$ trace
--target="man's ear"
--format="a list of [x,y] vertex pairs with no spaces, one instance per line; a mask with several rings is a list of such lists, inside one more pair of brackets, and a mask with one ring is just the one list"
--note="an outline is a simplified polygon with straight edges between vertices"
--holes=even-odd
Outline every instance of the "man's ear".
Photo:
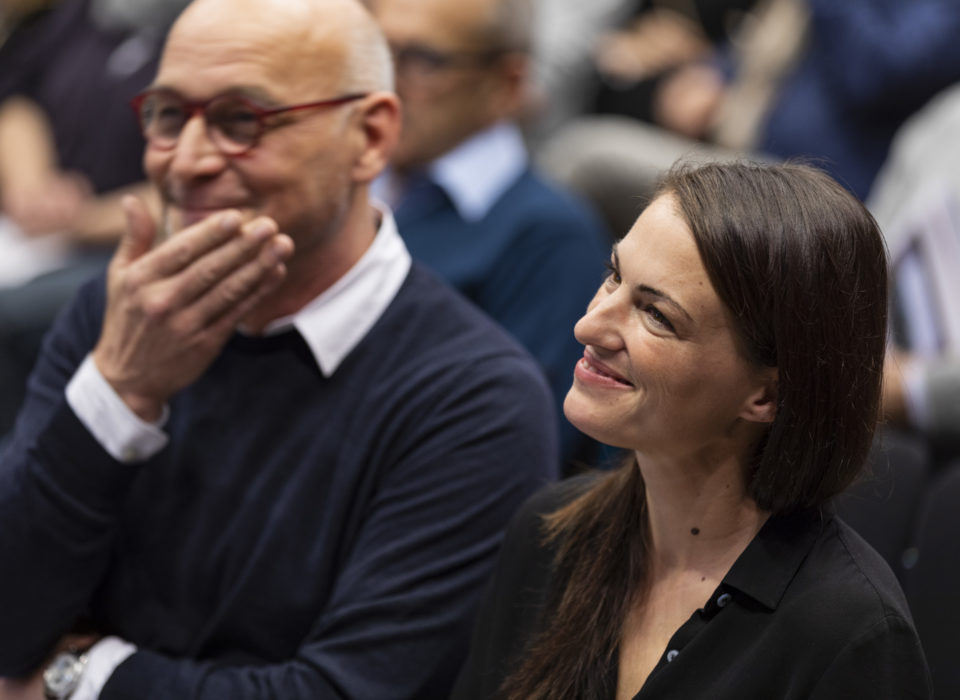
[[398,142],[402,125],[401,108],[398,97],[393,92],[382,91],[373,93],[362,99],[355,112],[358,127],[356,132],[360,138],[359,151],[354,161],[351,174],[354,182],[368,183],[375,179],[386,167]]
[[498,58],[497,68],[498,82],[497,94],[493,97],[494,103],[495,119],[516,119],[524,114],[527,110],[530,97],[530,78],[531,62],[528,55],[518,52],[510,52]]
[[778,368],[764,368],[758,371],[756,389],[749,395],[743,406],[740,417],[751,422],[764,423],[771,423],[776,419],[778,400]]

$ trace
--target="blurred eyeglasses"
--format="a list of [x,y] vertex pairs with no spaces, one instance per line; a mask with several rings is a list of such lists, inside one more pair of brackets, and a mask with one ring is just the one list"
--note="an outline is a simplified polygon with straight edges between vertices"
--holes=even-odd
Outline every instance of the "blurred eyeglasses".
[[501,48],[471,51],[443,51],[419,44],[391,45],[397,75],[413,79],[428,80],[452,69],[487,67],[509,51]]
[[268,119],[274,116],[296,111],[337,106],[365,97],[367,93],[356,93],[323,100],[280,107],[266,108],[241,95],[224,94],[205,101],[188,101],[172,90],[156,89],[139,94],[131,100],[131,105],[137,114],[143,135],[152,147],[162,150],[171,150],[176,146],[184,126],[195,115],[202,114],[208,137],[223,154],[234,156],[244,154],[256,145],[262,135],[270,126]]

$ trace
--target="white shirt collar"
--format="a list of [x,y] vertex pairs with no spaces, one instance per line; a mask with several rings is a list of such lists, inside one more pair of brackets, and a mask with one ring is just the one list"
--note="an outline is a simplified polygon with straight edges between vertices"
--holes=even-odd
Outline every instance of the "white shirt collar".
[[527,155],[521,134],[516,126],[507,122],[500,122],[468,139],[449,152],[434,161],[429,168],[430,175],[436,184],[445,190],[462,218],[468,221],[476,221],[483,218],[507,189],[511,187],[527,166]]
[[[510,122],[500,122],[471,137],[431,163],[428,169],[429,177],[448,195],[461,218],[467,221],[477,221],[484,217],[506,190],[510,188],[527,167],[528,157],[519,129]],[[374,191],[395,207],[403,197],[402,184],[397,182],[392,171],[388,171],[374,182]]]
[[411,258],[399,234],[392,214],[386,206],[380,203],[373,203],[381,215],[381,223],[374,241],[358,262],[330,287],[295,314],[271,322],[266,329],[267,334],[278,333],[292,326],[303,336],[324,376],[330,377],[346,357],[368,333],[395,297],[407,276],[411,266]]

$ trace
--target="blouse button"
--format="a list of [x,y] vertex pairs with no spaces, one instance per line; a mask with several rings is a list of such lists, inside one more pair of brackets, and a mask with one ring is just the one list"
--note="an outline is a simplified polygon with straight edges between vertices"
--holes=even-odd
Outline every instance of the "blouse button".
[[672,649],[667,652],[666,657],[667,662],[672,662],[676,658],[679,653],[679,651],[675,649]]
[[727,606],[731,600],[731,595],[728,593],[724,593],[717,597],[716,602],[719,608],[723,608]]

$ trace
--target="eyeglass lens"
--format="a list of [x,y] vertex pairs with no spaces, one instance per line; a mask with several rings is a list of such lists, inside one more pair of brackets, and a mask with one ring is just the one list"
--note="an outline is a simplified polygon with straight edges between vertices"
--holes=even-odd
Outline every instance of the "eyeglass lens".
[[[225,95],[212,100],[203,107],[203,115],[210,136],[223,151],[230,152],[241,152],[251,147],[260,135],[260,120],[254,109],[241,98]],[[183,128],[193,112],[183,100],[173,93],[158,92],[147,96],[141,108],[141,117],[146,137],[160,147],[174,147]]]

